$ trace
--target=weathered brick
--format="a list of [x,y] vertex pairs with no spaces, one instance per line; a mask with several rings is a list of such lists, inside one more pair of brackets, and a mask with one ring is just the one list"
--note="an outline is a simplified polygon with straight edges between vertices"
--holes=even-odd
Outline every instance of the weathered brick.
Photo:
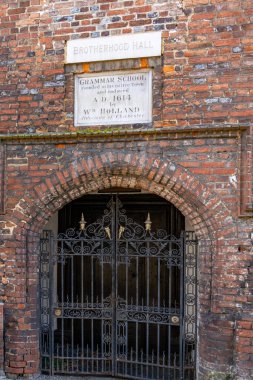
[[[94,0],[91,5],[78,5],[69,0],[55,2],[54,11],[49,0],[15,1],[8,0],[1,7],[0,56],[0,132],[9,136],[0,136],[0,251],[3,264],[0,260],[0,295],[5,303],[5,325],[0,311],[0,336],[5,330],[5,354],[0,344],[0,368],[5,363],[5,371],[10,375],[36,374],[39,367],[37,309],[37,251],[39,235],[46,221],[63,205],[82,195],[112,186],[138,188],[158,194],[170,201],[189,217],[197,232],[200,242],[199,263],[199,345],[198,349],[199,378],[207,376],[210,369],[225,372],[235,363],[233,371],[244,380],[252,378],[252,297],[253,278],[250,235],[253,229],[252,222],[253,203],[252,196],[252,153],[253,145],[252,115],[253,76],[252,71],[252,0],[224,2],[203,0],[152,1],[148,0]],[[77,129],[73,126],[74,100],[74,76],[78,73],[97,73],[116,70],[138,70],[144,68],[153,70],[153,122],[149,125],[137,125],[115,128],[97,126],[76,134]],[[64,48],[67,40],[72,39],[151,31],[163,30],[163,57],[64,66]],[[32,249],[28,251],[27,245],[30,238]]]

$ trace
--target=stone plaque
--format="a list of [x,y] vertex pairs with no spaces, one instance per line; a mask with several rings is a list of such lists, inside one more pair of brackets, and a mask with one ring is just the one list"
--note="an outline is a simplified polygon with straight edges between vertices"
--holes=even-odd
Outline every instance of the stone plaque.
[[67,42],[66,51],[66,63],[91,62],[123,59],[147,57],[161,56],[161,32],[147,32],[145,33],[129,34],[96,38],[91,38],[71,40]]
[[150,123],[152,120],[152,72],[149,70],[140,70],[142,71],[120,72],[114,72],[99,74],[86,74],[76,76],[75,91],[75,126],[114,125],[140,123]]

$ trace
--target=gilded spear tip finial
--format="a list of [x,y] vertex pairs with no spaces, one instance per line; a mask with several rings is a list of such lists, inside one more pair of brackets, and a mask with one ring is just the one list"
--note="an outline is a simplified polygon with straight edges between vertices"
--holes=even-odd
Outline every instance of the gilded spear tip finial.
[[81,219],[79,223],[80,225],[80,230],[83,231],[84,230],[86,225],[86,221],[85,221],[83,213],[81,215]]
[[151,228],[152,222],[150,217],[150,213],[148,212],[147,218],[145,222],[145,227],[146,231],[150,231],[149,232],[151,231]]

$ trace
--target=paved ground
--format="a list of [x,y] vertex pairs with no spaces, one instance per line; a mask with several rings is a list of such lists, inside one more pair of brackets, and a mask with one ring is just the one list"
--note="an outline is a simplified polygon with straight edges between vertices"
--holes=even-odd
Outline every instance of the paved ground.
[[[29,379],[34,380],[123,380],[121,379],[114,378],[108,377],[84,377],[86,376],[82,377],[64,376],[49,376],[39,375],[31,378]],[[6,376],[2,375],[0,375],[0,380],[9,380]]]
[[[118,378],[112,377],[103,377],[85,376],[80,377],[68,376],[53,376],[39,375],[39,376],[35,378],[35,377],[32,379],[37,380],[72,380],[70,379],[75,380],[123,380]],[[1,377],[0,379],[1,380]]]
[[[53,376],[39,375],[35,375],[35,376],[28,378],[31,380],[121,380],[119,379],[112,378],[106,377],[93,377],[87,376],[82,377],[66,376]],[[0,380],[10,380],[4,375],[0,375]]]

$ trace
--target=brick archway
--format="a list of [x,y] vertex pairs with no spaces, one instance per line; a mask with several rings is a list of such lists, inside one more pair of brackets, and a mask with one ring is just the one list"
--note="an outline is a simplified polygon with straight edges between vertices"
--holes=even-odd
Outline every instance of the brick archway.
[[[39,235],[47,220],[60,208],[65,204],[87,193],[111,187],[139,188],[161,196],[175,205],[184,215],[188,216],[200,240],[199,267],[200,276],[199,301],[200,328],[199,333],[201,355],[200,360],[200,367],[212,362],[216,353],[217,344],[209,340],[208,331],[204,315],[209,315],[213,306],[211,299],[213,283],[212,257],[218,248],[214,242],[223,234],[235,236],[235,229],[232,218],[218,197],[213,193],[195,177],[182,167],[172,162],[143,155],[114,153],[110,152],[90,157],[76,159],[60,171],[54,172],[34,188],[25,193],[23,198],[15,208],[12,217],[12,223],[17,226],[14,230],[13,238],[10,243],[16,250],[17,265],[21,267],[20,278],[11,278],[10,287],[6,305],[7,312],[14,309],[15,299],[15,287],[20,284],[20,303],[11,316],[7,316],[6,371],[10,373],[26,374],[38,372],[38,344],[37,301],[36,294],[38,281],[37,268]],[[224,369],[228,363],[222,361],[219,368]],[[213,319],[210,328],[217,322]],[[14,362],[18,363],[18,367],[14,367]],[[14,343],[16,348],[13,354],[13,347]],[[226,320],[223,325],[228,325]]]
[[59,172],[55,171],[35,187],[27,192],[14,210],[12,219],[15,225],[21,225],[17,222],[22,219],[32,231],[36,232],[40,231],[45,223],[54,212],[68,202],[89,192],[93,192],[102,189],[116,186],[121,187],[140,188],[161,196],[174,204],[184,215],[189,217],[199,236],[214,233],[233,223],[232,218],[224,205],[217,195],[213,193],[191,173],[179,165],[167,160],[130,152],[125,154],[117,153],[105,153],[84,159],[76,159]]

